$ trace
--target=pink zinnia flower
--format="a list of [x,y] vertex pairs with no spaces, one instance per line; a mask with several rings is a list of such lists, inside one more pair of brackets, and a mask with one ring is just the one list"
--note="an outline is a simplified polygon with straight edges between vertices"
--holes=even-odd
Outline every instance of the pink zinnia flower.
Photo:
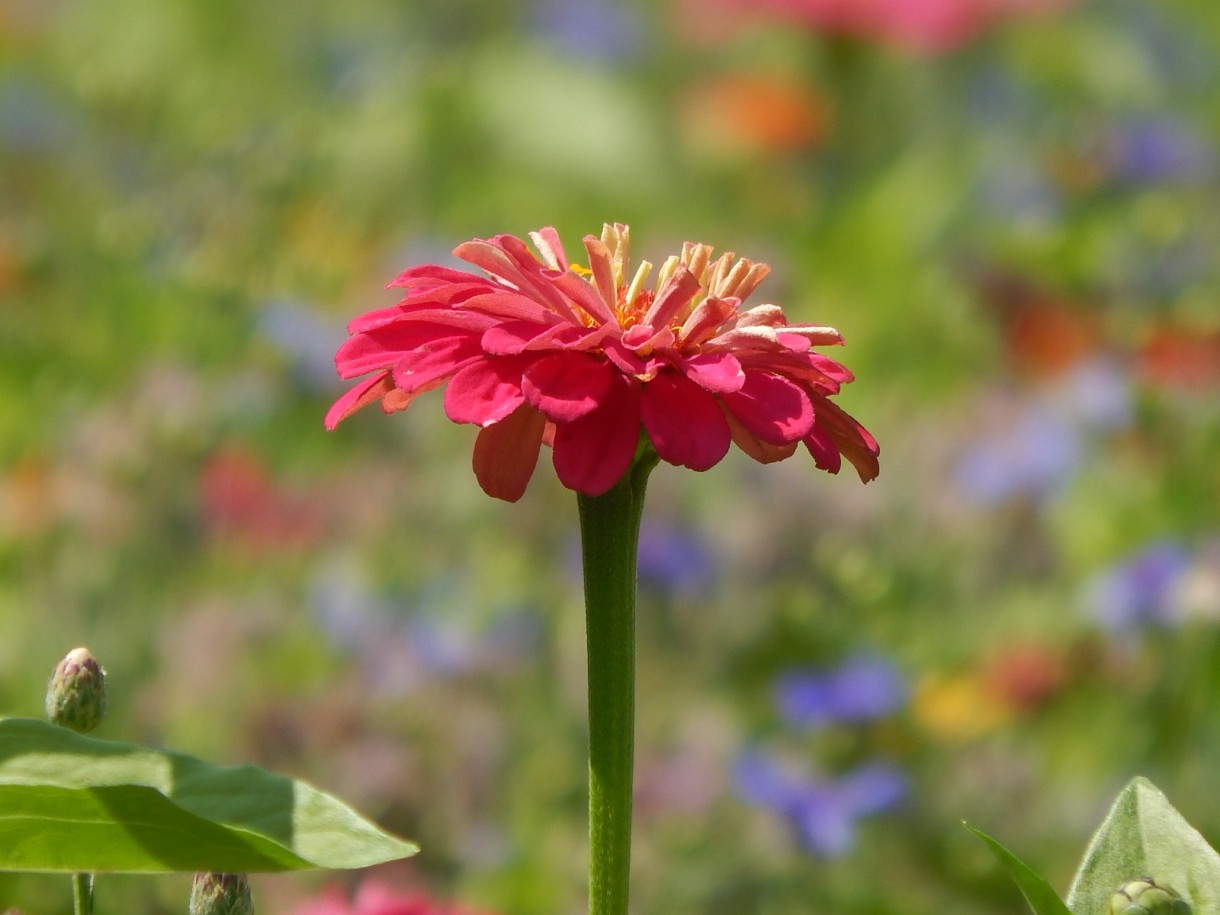
[[[947,53],[970,42],[989,29],[1009,19],[1057,11],[1070,5],[1075,0],[686,0],[685,7],[693,11],[709,9],[723,17],[735,14],[743,17],[774,16],[823,32],[889,44],[917,54],[932,55]],[[698,14],[686,11],[687,16]]]
[[634,276],[628,275],[628,227],[606,225],[600,238],[585,236],[589,269],[570,264],[554,228],[530,234],[541,260],[517,237],[506,235],[463,243],[453,253],[484,271],[486,276],[429,264],[408,269],[390,285],[407,290],[400,304],[360,316],[349,325],[350,338],[339,348],[335,363],[343,379],[374,373],[340,398],[325,417],[329,430],[357,410],[379,399],[386,413],[406,408],[418,394],[447,384],[444,409],[451,420],[481,427],[474,449],[474,471],[487,494],[513,502],[524,493],[542,444],[551,445],[556,473],[566,487],[594,497],[608,491],[631,466],[642,432],[663,461],[703,471],[722,460],[732,442],[760,463],[785,459],[803,443],[821,469],[837,473],[845,456],[866,483],[878,474],[877,441],[855,420],[830,400],[852,373],[811,347],[843,343],[840,334],[830,327],[787,323],[779,306],[742,307],[770,268],[727,253],[712,261],[710,246],[688,243],[662,266],[654,290],[644,287],[653,265],[643,262]]
[[320,896],[305,903],[297,909],[294,915],[491,915],[486,912],[480,912],[457,905],[452,905],[436,901],[424,893],[400,893],[375,880],[367,880],[361,883],[350,902],[337,886],[327,887]]

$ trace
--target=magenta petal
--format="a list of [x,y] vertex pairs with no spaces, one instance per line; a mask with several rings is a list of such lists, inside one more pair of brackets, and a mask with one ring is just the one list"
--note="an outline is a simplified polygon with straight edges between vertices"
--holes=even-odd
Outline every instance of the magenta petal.
[[683,324],[679,332],[679,339],[685,343],[701,343],[709,337],[731,317],[736,313],[735,300],[731,301],[715,297],[705,299],[696,306]]
[[798,441],[809,433],[814,421],[813,409],[808,396],[800,386],[784,378],[764,372],[747,372],[745,382],[739,391],[721,395],[721,400],[741,425],[760,440],[777,446]]
[[414,288],[421,283],[430,283],[434,285],[441,283],[459,283],[475,281],[487,284],[487,280],[469,272],[434,264],[425,264],[411,267],[400,273],[392,282],[388,284],[388,288]]
[[640,421],[639,396],[634,382],[620,376],[614,378],[610,391],[598,409],[573,422],[557,424],[553,444],[553,462],[558,477],[565,487],[590,496],[601,495],[614,486],[631,465],[639,441]]
[[530,350],[567,348],[565,341],[573,337],[579,338],[590,333],[565,324],[552,324],[548,325],[515,321],[501,324],[486,330],[481,339],[481,344],[485,352],[491,355],[514,355]]
[[482,356],[477,337],[449,337],[429,343],[403,355],[392,367],[395,385],[404,391],[409,392],[435,386],[435,382],[455,373]]
[[699,281],[686,267],[679,266],[669,277],[659,290],[649,309],[639,323],[657,327],[668,326],[681,309],[688,305],[701,288]]
[[360,409],[374,402],[394,389],[389,370],[362,382],[349,390],[334,403],[326,414],[324,425],[327,430],[333,431],[340,422]]
[[517,409],[524,401],[521,389],[521,374],[526,362],[516,358],[478,359],[458,372],[450,379],[445,392],[445,410],[448,417],[455,423],[470,423],[485,427],[498,422]]
[[866,483],[876,478],[879,472],[879,447],[875,438],[856,420],[836,404],[828,399],[820,398],[817,404],[817,425],[831,437],[839,451],[853,465],[862,481]]
[[741,424],[726,408],[725,417],[729,425],[733,442],[747,455],[762,464],[769,464],[784,460],[791,456],[795,451],[798,443],[794,441],[783,445],[774,445],[761,440]]
[[606,397],[618,373],[603,359],[584,353],[564,351],[545,356],[528,367],[522,379],[522,390],[527,400],[553,422],[568,423],[580,418],[595,410]]
[[452,327],[429,323],[401,321],[373,330],[357,334],[344,342],[337,351],[334,361],[341,378],[353,378],[372,371],[386,369],[399,360],[404,354],[437,340],[463,336],[462,332]]
[[512,502],[517,501],[523,494],[536,466],[546,420],[541,414],[527,405],[523,405],[500,421],[482,429],[476,440],[473,457],[473,468],[482,489],[490,496]]
[[730,353],[700,353],[683,360],[682,367],[687,377],[705,390],[715,393],[728,393],[740,390],[745,380],[745,374],[738,359]]
[[815,423],[814,427],[811,431],[802,441],[813,458],[817,467],[836,475],[842,467],[842,457],[832,437]]
[[658,455],[667,462],[699,471],[707,470],[720,461],[727,452],[731,441],[729,425],[713,396],[683,375],[667,371],[659,373],[652,381],[643,384],[641,392],[641,416],[644,427]]

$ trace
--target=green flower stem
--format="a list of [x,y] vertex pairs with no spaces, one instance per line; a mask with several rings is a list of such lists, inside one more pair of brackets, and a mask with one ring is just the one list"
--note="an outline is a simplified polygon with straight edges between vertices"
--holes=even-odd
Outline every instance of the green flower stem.
[[608,492],[598,497],[578,495],[582,542],[586,614],[588,667],[590,850],[590,915],[624,915],[627,911],[630,865],[634,742],[635,616],[637,550],[647,477],[658,460],[649,447],[636,460],[629,472]]
[[73,875],[73,907],[74,915],[92,915],[93,909],[93,875],[86,873]]

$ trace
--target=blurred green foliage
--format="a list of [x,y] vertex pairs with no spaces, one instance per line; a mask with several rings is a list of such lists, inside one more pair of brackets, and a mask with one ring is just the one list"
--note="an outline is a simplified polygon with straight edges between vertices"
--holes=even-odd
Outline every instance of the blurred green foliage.
[[[425,849],[396,879],[513,915],[578,911],[584,897],[583,646],[573,500],[542,467],[520,504],[490,504],[467,467],[473,430],[449,426],[435,401],[388,419],[367,411],[328,435],[320,417],[343,388],[327,365],[348,317],[394,301],[381,287],[410,263],[440,261],[465,238],[557,226],[572,253],[607,220],[632,223],[637,255],[657,260],[690,238],[773,264],[757,299],[844,331],[856,380],[841,399],[882,441],[882,478],[869,486],[822,475],[800,458],[767,468],[731,458],[705,476],[658,470],[645,523],[688,539],[643,582],[635,899],[638,912],[1010,913],[1021,905],[993,860],[957,823],[964,818],[1003,838],[1062,888],[1111,795],[1136,772],[1151,776],[1214,843],[1220,824],[1212,798],[1220,765],[1220,399],[1219,17],[1211,0],[1096,0],[1001,22],[935,55],[736,12],[732,3],[255,2],[0,0],[0,708],[32,715],[57,658],[87,643],[110,670],[112,712],[101,736],[151,742],[224,762],[253,761],[315,782]],[[913,786],[902,809],[862,821],[853,848],[830,861],[810,856],[776,813],[744,803],[733,786],[733,759],[757,744],[826,773],[878,755],[903,766]],[[904,710],[877,722],[796,733],[775,713],[771,682],[783,670],[833,664],[862,647],[889,658],[911,685]],[[187,887],[166,881],[98,883],[98,911],[180,912]],[[3,876],[0,902],[35,912],[66,908],[67,890],[40,878]],[[261,910],[290,912],[315,884],[277,878],[255,883]]]

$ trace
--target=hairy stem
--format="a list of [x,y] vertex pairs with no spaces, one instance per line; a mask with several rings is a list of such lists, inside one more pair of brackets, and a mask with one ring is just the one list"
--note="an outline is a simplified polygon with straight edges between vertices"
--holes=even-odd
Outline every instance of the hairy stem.
[[636,569],[639,534],[647,477],[657,460],[649,449],[611,491],[596,497],[578,496],[581,528],[586,610],[588,668],[590,849],[590,915],[626,915],[628,901],[631,843],[634,731],[635,625]]

